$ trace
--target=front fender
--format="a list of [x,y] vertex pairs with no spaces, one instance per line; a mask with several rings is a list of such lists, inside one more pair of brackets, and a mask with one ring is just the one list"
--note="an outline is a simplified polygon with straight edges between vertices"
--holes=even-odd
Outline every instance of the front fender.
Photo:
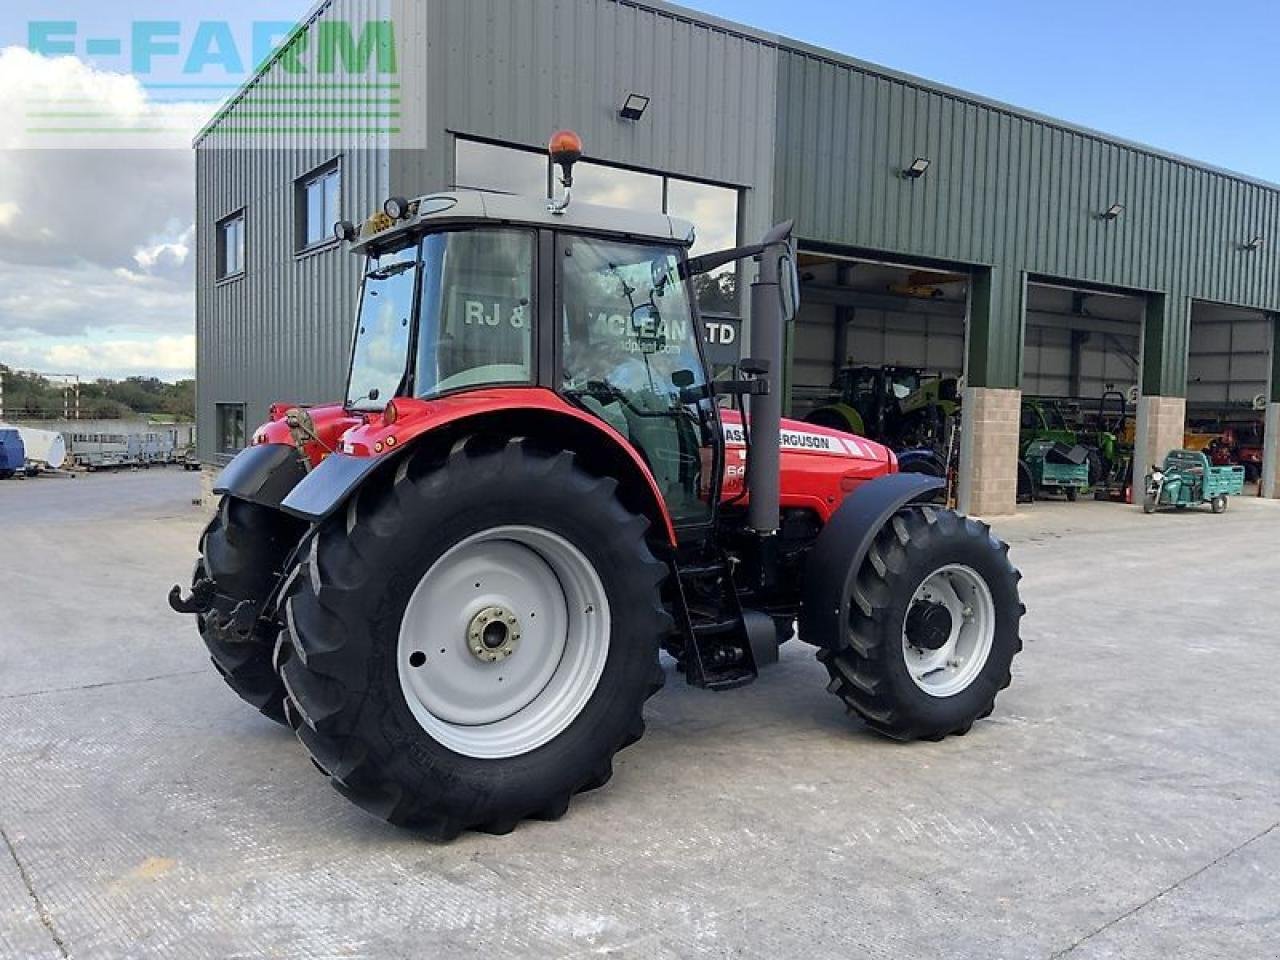
[[844,641],[844,600],[852,594],[855,579],[878,533],[902,506],[922,500],[945,486],[943,480],[927,474],[890,474],[863,484],[845,498],[819,535],[806,561],[799,618],[799,636],[807,642],[821,646],[828,646]]
[[313,523],[319,523],[334,513],[369,475],[389,460],[392,455],[373,457],[358,457],[335,454],[327,457],[290,491],[281,504],[281,509],[294,516]]
[[224,469],[216,480],[213,489],[214,494],[226,495],[271,508],[279,508],[292,489],[307,475],[306,468],[301,461],[296,448],[290,444],[258,444],[242,450]]

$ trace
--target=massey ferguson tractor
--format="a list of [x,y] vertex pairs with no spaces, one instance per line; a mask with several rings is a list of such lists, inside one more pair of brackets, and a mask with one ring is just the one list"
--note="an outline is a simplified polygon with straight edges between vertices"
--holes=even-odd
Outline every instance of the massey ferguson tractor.
[[[870,727],[893,738],[939,740],[990,714],[1020,644],[1019,574],[986,524],[934,505],[941,479],[900,472],[890,450],[852,434],[780,418],[784,328],[796,309],[798,286],[790,223],[775,228],[759,243],[689,259],[692,226],[668,216],[570,203],[573,166],[583,152],[577,136],[561,131],[549,144],[563,190],[554,201],[463,191],[388,202],[360,228],[346,221],[336,231],[366,263],[345,400],[321,407],[280,404],[216,481],[221,506],[202,536],[191,592],[169,595],[176,611],[193,614],[215,665],[235,692],[270,718],[289,725],[337,790],[376,816],[442,840],[469,829],[503,834],[524,818],[558,819],[575,794],[607,783],[615,753],[642,737],[644,702],[663,685],[662,650],[690,685],[720,691],[751,683],[797,629],[830,674],[829,690]],[[709,379],[692,280],[735,261],[754,261],[750,346],[734,379]]]

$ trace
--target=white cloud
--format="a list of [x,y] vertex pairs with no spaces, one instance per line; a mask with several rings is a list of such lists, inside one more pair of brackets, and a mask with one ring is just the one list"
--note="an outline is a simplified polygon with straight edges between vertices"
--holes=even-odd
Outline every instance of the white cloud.
[[[0,363],[35,369],[65,368],[89,377],[146,374],[190,375],[194,318],[194,158],[189,139],[211,109],[208,104],[156,104],[134,77],[97,70],[74,57],[46,58],[14,47],[0,49]],[[70,121],[34,116],[62,110],[94,114],[96,125],[116,128],[164,126],[169,132],[159,137],[107,136],[104,141],[30,132],[45,124],[56,126]]]
[[190,254],[194,243],[195,228],[192,224],[174,240],[161,240],[135,250],[132,258],[140,268],[149,271],[161,268],[178,269],[185,265]]
[[125,339],[96,339],[92,342],[36,343],[0,340],[0,357],[4,357],[6,363],[18,368],[77,375],[88,380],[105,376],[120,378],[132,375],[148,375],[170,380],[184,379],[194,377],[195,355],[195,335],[159,337],[147,340]]

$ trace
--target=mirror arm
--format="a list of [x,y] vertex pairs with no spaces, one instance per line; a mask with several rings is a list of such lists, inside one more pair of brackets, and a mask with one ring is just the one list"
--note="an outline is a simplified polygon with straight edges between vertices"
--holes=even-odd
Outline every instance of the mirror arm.
[[685,261],[681,268],[682,280],[710,272],[729,263],[759,256],[764,250],[766,245],[762,243],[753,244],[705,254]]

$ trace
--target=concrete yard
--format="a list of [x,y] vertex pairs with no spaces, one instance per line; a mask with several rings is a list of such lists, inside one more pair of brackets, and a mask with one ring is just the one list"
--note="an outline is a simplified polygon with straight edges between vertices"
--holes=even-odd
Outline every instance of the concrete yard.
[[1231,958],[1276,957],[1280,935],[1280,713],[1275,664],[1280,653],[1280,503],[1241,498],[1221,517],[1204,510],[1154,516],[1111,504],[1038,504],[996,524],[1025,574],[1024,651],[992,718],[961,739],[904,746],[874,737],[843,713],[810,649],[794,641],[756,686],[720,695],[687,689],[668,664],[668,687],[650,703],[647,737],[620,755],[608,787],[577,799],[562,822],[524,824],[505,838],[470,834],[436,846],[372,820],[338,795],[312,767],[291,734],[243,706],[212,671],[191,622],[169,612],[163,598],[170,584],[188,577],[201,522],[196,474],[153,472],[0,482],[0,956],[28,958],[329,957],[515,958],[614,957],[891,958]]

